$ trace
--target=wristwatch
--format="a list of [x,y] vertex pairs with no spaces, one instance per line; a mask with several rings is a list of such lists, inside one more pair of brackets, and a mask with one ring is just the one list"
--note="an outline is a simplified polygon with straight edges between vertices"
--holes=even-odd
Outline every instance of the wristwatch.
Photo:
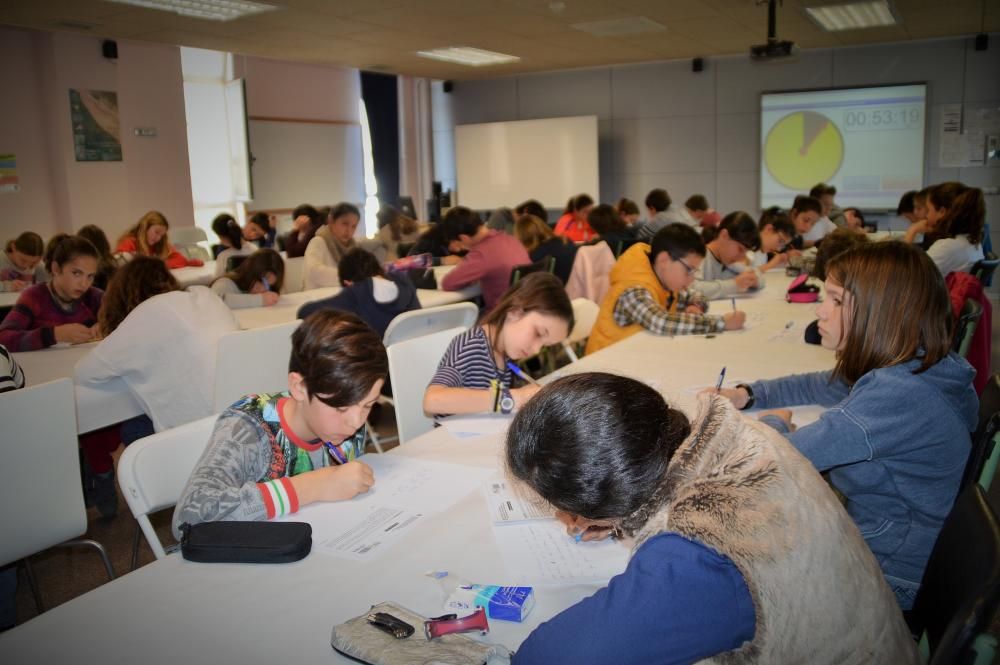
[[510,414],[514,410],[515,402],[508,387],[502,385],[500,392],[500,398],[499,403],[501,414]]
[[737,384],[736,388],[745,390],[748,394],[748,398],[746,404],[739,410],[744,410],[749,409],[753,407],[755,403],[755,397],[753,391],[749,385],[744,383],[739,383],[741,384]]

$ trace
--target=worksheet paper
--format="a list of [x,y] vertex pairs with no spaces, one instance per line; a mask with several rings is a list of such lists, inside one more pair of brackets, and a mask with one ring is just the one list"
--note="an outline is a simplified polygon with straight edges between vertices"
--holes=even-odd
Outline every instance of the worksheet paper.
[[373,560],[389,549],[403,535],[428,516],[445,510],[477,489],[492,472],[488,469],[417,460],[400,456],[380,455],[367,455],[360,459],[372,468],[375,476],[375,484],[371,490],[348,501],[313,504],[284,519],[309,522],[313,529],[313,549],[333,556],[364,561]]
[[454,437],[461,439],[474,438],[482,436],[503,434],[508,428],[513,416],[502,414],[477,414],[475,415],[460,415],[452,416],[439,420],[439,424]]
[[486,481],[483,485],[490,508],[490,514],[494,524],[505,524],[528,521],[553,519],[555,514],[554,508],[545,500],[518,481],[507,478],[498,472]]
[[548,585],[565,585],[590,582],[603,583],[625,570],[629,556],[629,549],[620,542],[610,538],[603,541],[587,542],[578,542],[567,534],[565,524],[552,520],[494,526],[494,536],[508,568],[508,575],[503,578],[519,585],[543,586]]

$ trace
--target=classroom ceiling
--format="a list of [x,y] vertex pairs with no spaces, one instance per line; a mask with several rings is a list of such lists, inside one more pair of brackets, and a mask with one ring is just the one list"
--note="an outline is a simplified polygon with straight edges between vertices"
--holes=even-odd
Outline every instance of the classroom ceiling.
[[[671,59],[748,53],[748,46],[766,41],[767,6],[754,0],[261,0],[279,9],[226,22],[189,18],[158,10],[132,7],[103,0],[3,0],[0,4],[0,23],[46,30],[68,30],[110,38],[131,39],[228,51],[242,54],[445,79],[487,78],[518,73]],[[803,7],[839,3],[845,0],[785,0],[778,10],[777,37],[794,41],[804,49],[946,37],[1000,31],[1000,0],[891,0],[900,24],[890,27],[831,33],[823,31],[805,14]],[[450,46],[470,46],[520,56],[518,63],[476,68],[419,58],[415,51]],[[600,38],[574,28],[574,24],[641,18],[665,27],[653,32]]]

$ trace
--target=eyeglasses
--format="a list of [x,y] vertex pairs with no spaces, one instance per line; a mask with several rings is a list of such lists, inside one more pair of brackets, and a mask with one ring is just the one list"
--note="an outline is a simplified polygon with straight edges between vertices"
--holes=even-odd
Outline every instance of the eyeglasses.
[[675,260],[685,268],[687,276],[691,276],[696,272],[696,268],[691,267],[688,263],[682,259],[677,258],[679,259]]

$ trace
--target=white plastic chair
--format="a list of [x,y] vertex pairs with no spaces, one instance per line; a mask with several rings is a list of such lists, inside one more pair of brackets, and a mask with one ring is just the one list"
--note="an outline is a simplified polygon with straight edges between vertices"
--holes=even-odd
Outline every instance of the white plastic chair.
[[138,524],[133,543],[132,568],[136,567],[138,556],[139,534],[143,534],[157,559],[165,558],[166,552],[149,519],[150,514],[176,504],[198,460],[208,444],[217,416],[213,415],[193,422],[140,439],[126,448],[119,461],[117,474],[125,500]]
[[284,266],[285,272],[282,293],[287,294],[303,291],[304,271],[305,261],[304,257],[284,258]]
[[475,324],[480,312],[474,303],[463,302],[438,307],[424,308],[403,313],[395,317],[387,326],[383,341],[387,348],[394,344],[432,333],[458,327],[469,329]]
[[262,393],[286,390],[288,385],[288,363],[291,351],[291,336],[301,322],[295,321],[255,329],[226,333],[219,338],[217,350],[213,408],[214,412],[221,412],[241,397],[249,393]]
[[393,389],[393,397],[400,444],[431,430],[434,421],[423,412],[423,400],[425,391],[451,341],[458,335],[466,331],[466,327],[456,327],[387,345],[389,373]]
[[92,539],[76,539],[87,531],[87,517],[81,481],[73,383],[68,378],[0,394],[0,421],[3,425],[5,475],[0,490],[0,553],[0,566],[24,559],[29,581],[40,611],[44,608],[26,557],[57,545],[85,545],[98,549],[110,580],[116,576],[103,546]]
[[600,307],[594,302],[586,298],[577,298],[572,301],[575,323],[574,327],[567,339],[562,342],[563,347],[572,362],[577,362],[579,359],[571,345],[584,341],[589,337],[600,311]]
[[208,237],[204,229],[196,226],[183,226],[170,229],[169,236],[171,243],[175,245],[195,245],[201,242],[207,241]]

